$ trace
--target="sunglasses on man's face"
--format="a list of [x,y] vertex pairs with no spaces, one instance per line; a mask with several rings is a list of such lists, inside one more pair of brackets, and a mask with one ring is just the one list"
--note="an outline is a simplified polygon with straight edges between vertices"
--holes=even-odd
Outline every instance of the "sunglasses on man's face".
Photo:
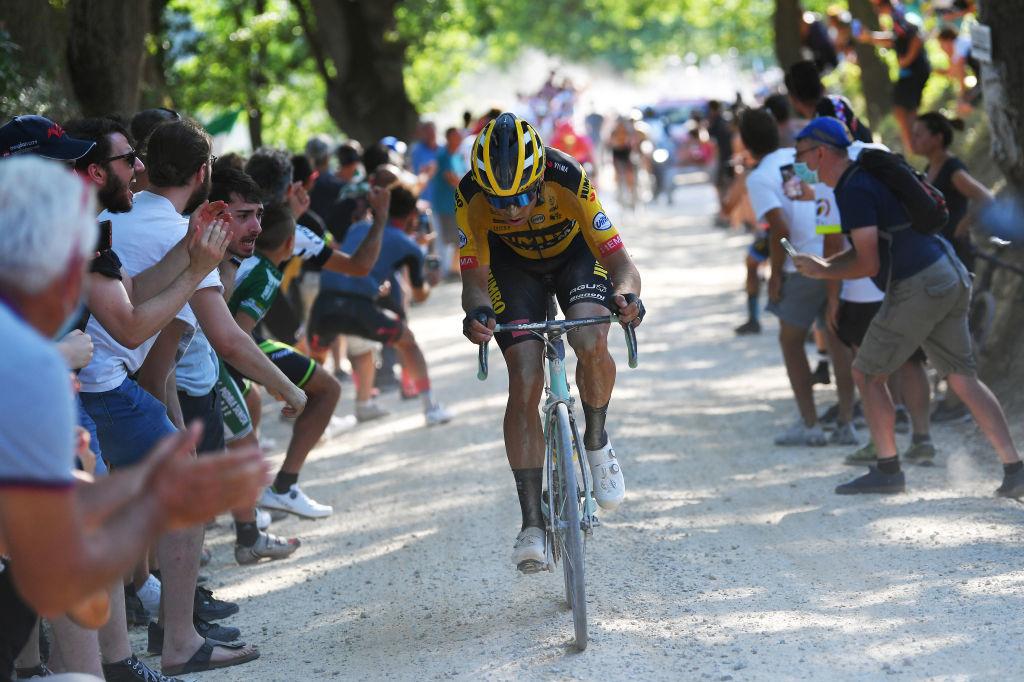
[[495,196],[484,194],[488,202],[494,209],[503,210],[515,206],[524,207],[530,204],[538,194],[539,190],[539,185],[519,194],[504,197]]
[[132,150],[127,153],[111,157],[104,160],[103,163],[110,163],[123,158],[129,167],[134,167],[136,161],[139,157],[139,153],[135,150]]

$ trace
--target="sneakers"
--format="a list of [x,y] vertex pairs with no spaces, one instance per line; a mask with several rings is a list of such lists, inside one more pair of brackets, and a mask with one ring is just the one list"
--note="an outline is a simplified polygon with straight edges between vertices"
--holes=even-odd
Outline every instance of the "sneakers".
[[147,625],[151,619],[149,613],[138,596],[133,584],[124,585],[124,592],[126,616],[126,621],[128,626]]
[[903,459],[921,466],[933,466],[936,450],[932,442],[930,440],[918,443],[911,444],[902,456]]
[[149,575],[143,586],[137,590],[137,595],[139,599],[151,618],[155,618],[159,612],[159,608],[161,592],[161,583],[159,579],[153,575]]
[[30,668],[16,668],[15,671],[16,675],[15,679],[20,680],[24,680],[48,676],[52,676],[55,674],[46,666],[45,662]]
[[[240,630],[234,627],[211,623],[194,616],[193,622],[196,631],[201,637],[213,639],[222,642],[231,642],[237,640],[240,636]],[[164,636],[164,628],[155,622],[150,622],[148,630],[147,652],[152,655],[161,655],[163,650]]]
[[944,401],[939,403],[930,415],[930,421],[933,423],[956,423],[969,421],[972,417],[966,406],[962,403],[952,407],[948,406],[946,402]]
[[737,335],[743,335],[760,334],[762,330],[760,322],[754,319],[751,319],[743,324],[735,328],[734,331]]
[[357,418],[353,415],[347,415],[343,417],[332,415],[321,436],[318,442],[322,443],[333,439],[345,432],[350,430],[356,426],[358,422]]
[[211,590],[197,585],[194,598],[194,616],[206,621],[219,620],[238,613],[239,609],[238,605],[234,603],[214,598]]
[[864,494],[896,494],[905,492],[905,477],[902,471],[892,474],[886,474],[880,471],[874,466],[870,466],[868,473],[836,488],[835,493],[841,495]]
[[389,411],[379,406],[376,402],[371,400],[364,404],[356,403],[355,414],[357,422],[361,423],[378,419],[390,415]]
[[812,385],[829,385],[831,382],[829,367],[829,363],[824,360],[820,360],[817,366],[811,375]]
[[236,560],[240,565],[247,565],[256,563],[261,559],[265,558],[273,560],[286,558],[295,552],[301,544],[299,540],[295,538],[287,539],[261,531],[257,540],[252,546],[248,547],[236,543],[234,551]]
[[902,434],[910,433],[911,427],[911,422],[908,410],[903,405],[898,405],[895,409],[895,433]]
[[427,426],[433,426],[447,423],[452,420],[453,415],[440,403],[435,402],[424,412]]
[[810,446],[817,447],[826,445],[828,441],[826,436],[820,425],[816,424],[811,427],[807,427],[804,423],[802,419],[798,419],[791,427],[774,438],[775,445],[782,446]]
[[101,665],[106,682],[183,682],[178,678],[171,678],[158,673],[142,662],[134,654],[128,658],[114,663]]
[[594,497],[600,507],[607,510],[614,510],[621,504],[625,494],[625,487],[623,474],[610,441],[602,448],[595,451],[587,450],[587,457],[589,461],[592,476]]
[[856,432],[852,424],[848,423],[836,422],[835,428],[829,436],[829,444],[835,445],[854,446],[860,444]]
[[826,430],[834,428],[838,422],[839,410],[838,404],[834,404],[830,407],[818,417],[818,423]]
[[871,465],[875,463],[877,459],[877,452],[873,443],[870,440],[869,443],[851,454],[846,456],[844,460],[844,464],[856,466],[867,465]]
[[308,497],[297,485],[293,484],[287,493],[276,493],[272,487],[265,488],[258,503],[259,507],[271,510],[278,510],[290,513],[303,518],[312,519],[324,518],[333,514],[333,507],[321,504]]
[[522,573],[534,573],[543,570],[546,566],[545,543],[545,533],[543,529],[535,527],[526,527],[517,536],[512,555],[512,561]]
[[255,511],[257,529],[263,531],[267,530],[271,524],[273,519],[269,511],[258,508]]
[[994,492],[998,496],[1019,499],[1024,497],[1024,470],[1011,474],[1005,474],[1001,486]]

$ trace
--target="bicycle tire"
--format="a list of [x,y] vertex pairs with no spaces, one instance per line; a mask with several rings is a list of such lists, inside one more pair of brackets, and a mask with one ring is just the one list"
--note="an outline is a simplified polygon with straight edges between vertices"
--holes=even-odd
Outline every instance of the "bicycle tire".
[[585,550],[580,518],[580,499],[575,467],[577,459],[573,455],[573,440],[567,406],[563,403],[555,405],[554,418],[558,480],[553,492],[556,496],[557,530],[561,538],[563,569],[566,585],[567,601],[572,611],[577,651],[585,651],[588,641],[585,582]]
[[976,353],[986,349],[989,336],[995,315],[996,302],[992,293],[988,290],[975,293],[969,308],[969,328],[971,336],[974,341]]

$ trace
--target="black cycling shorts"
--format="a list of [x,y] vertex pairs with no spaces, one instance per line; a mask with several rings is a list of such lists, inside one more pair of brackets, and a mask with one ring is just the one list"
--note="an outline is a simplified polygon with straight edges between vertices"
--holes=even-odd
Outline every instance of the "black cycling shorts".
[[[506,324],[545,320],[547,310],[547,291],[554,290],[561,310],[565,312],[578,303],[595,303],[615,312],[611,299],[612,287],[607,272],[592,254],[582,235],[577,235],[567,249],[556,257],[540,260],[525,259],[515,253],[491,232],[489,239],[491,260],[488,287],[492,306],[498,323]],[[521,341],[538,340],[531,333],[498,333],[495,337],[502,351]]]
[[186,425],[196,420],[200,420],[203,424],[203,433],[200,441],[197,445],[197,454],[222,452],[225,448],[224,423],[218,394],[215,389],[205,396],[195,397],[179,390],[178,397],[183,419]]
[[310,313],[308,336],[312,348],[325,348],[331,345],[336,337],[340,334],[357,336],[390,345],[396,341],[402,332],[403,324],[398,315],[367,298],[343,293],[321,290],[315,300]]
[[[291,346],[275,340],[264,340],[256,338],[260,350],[297,388],[304,388],[313,375],[317,365],[316,361],[300,352]],[[241,391],[242,395],[248,394],[250,387],[250,380],[225,362],[228,372]]]

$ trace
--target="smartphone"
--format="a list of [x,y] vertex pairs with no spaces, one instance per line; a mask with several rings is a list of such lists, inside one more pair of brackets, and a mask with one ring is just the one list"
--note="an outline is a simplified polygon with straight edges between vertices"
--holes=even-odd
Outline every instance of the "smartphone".
[[102,252],[112,248],[112,225],[111,221],[107,220],[99,222],[99,231],[98,240],[96,248],[96,252]]
[[425,259],[425,263],[426,269],[430,272],[435,272],[440,270],[441,262],[439,256],[433,255],[428,255]]
[[791,199],[799,199],[803,194],[802,184],[800,179],[796,174],[795,169],[793,164],[788,164],[780,167],[780,171],[782,178],[784,195]]
[[796,249],[786,237],[782,237],[780,240],[781,245],[791,257],[798,255],[798,251]]
[[853,19],[851,23],[851,34],[854,39],[859,39],[863,31],[863,26],[862,22],[858,19]]
[[425,213],[419,213],[419,223],[418,227],[419,231],[423,234],[428,234],[432,233],[433,229],[431,223],[429,215]]

